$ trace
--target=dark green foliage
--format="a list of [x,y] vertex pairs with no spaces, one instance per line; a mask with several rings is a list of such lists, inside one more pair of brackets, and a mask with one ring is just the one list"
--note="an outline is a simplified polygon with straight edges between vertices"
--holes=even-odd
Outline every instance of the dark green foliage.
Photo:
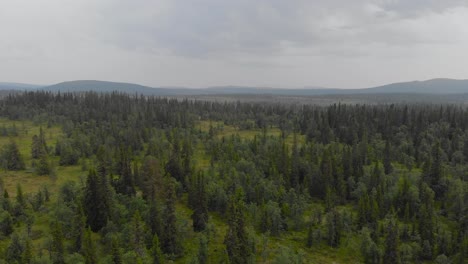
[[66,204],[70,206],[70,205],[75,204],[78,199],[79,194],[79,190],[75,181],[67,181],[60,187],[59,194],[59,198]]
[[140,212],[137,210],[134,215],[130,224],[131,224],[131,231],[130,229],[131,237],[129,242],[131,248],[138,256],[142,258],[145,257],[146,253],[145,243],[144,239],[146,232],[146,228],[144,223],[141,218]]
[[143,161],[140,171],[138,179],[136,182],[138,186],[143,193],[143,197],[149,201],[153,200],[156,196],[161,197],[162,175],[160,165],[158,161],[155,157],[151,156],[146,156]]
[[229,227],[226,236],[224,240],[229,258],[230,262],[234,264],[249,263],[251,262],[251,257],[252,251],[250,247],[250,242],[246,231],[244,211],[244,205],[241,199],[241,193],[237,192],[235,196],[231,197],[228,210],[228,225]]
[[31,203],[32,208],[35,212],[36,211],[40,210],[43,205],[45,201],[43,192],[44,191],[40,190],[33,196]]
[[44,195],[44,200],[45,202],[49,202],[50,200],[50,195],[47,185],[46,185],[42,187],[42,192]]
[[374,195],[373,194],[370,198],[368,194],[369,193],[365,193],[359,198],[358,205],[358,225],[361,227],[366,226],[364,225],[372,224],[376,223],[379,213],[379,210],[377,202]]
[[422,203],[419,210],[419,232],[421,239],[422,257],[425,259],[433,259],[433,250],[435,245],[434,236],[434,230],[435,226],[434,219],[434,193],[424,182],[420,188],[420,199]]
[[0,156],[3,168],[9,170],[14,170],[16,171],[25,169],[25,165],[24,160],[22,156],[19,151],[17,144],[13,141],[11,141],[11,142],[4,146],[3,147]]
[[313,246],[314,242],[314,232],[313,232],[314,230],[311,224],[310,224],[308,228],[306,242],[306,246],[309,248]]
[[118,153],[118,157],[117,172],[119,176],[115,184],[115,190],[119,193],[124,194],[130,196],[134,196],[136,192],[135,187],[134,177],[132,172],[129,154],[129,150],[124,147],[125,146],[120,146]]
[[41,157],[42,156],[47,155],[47,145],[45,139],[44,133],[42,127],[40,127],[40,131],[39,136],[35,135],[33,136],[32,141],[31,151],[31,155],[33,159],[37,159]]
[[396,264],[401,263],[400,257],[399,246],[399,230],[397,221],[393,218],[389,218],[386,228],[386,233],[384,247],[385,247],[383,257],[383,263],[386,264]]
[[163,220],[163,226],[161,244],[161,248],[164,253],[172,256],[176,256],[181,253],[182,249],[180,242],[179,233],[177,227],[175,211],[175,184],[171,178],[167,178],[166,181],[165,208],[162,216]]
[[71,165],[75,165],[78,163],[79,155],[78,151],[74,149],[72,145],[68,142],[66,141],[64,142],[58,142],[56,148],[56,154],[60,155],[59,165],[64,166]]
[[33,256],[32,247],[32,243],[30,239],[28,238],[26,238],[24,242],[24,250],[21,257],[21,263],[28,264],[32,263]]
[[343,225],[342,220],[340,213],[336,209],[332,209],[327,215],[326,217],[328,234],[328,245],[332,247],[338,247],[341,241]]
[[61,223],[57,221],[56,221],[52,223],[51,227],[51,231],[52,239],[51,244],[52,262],[55,264],[64,264],[65,262],[65,249],[64,240],[63,227]]
[[22,257],[25,251],[25,247],[24,243],[16,232],[11,236],[11,240],[6,251],[6,261],[9,263],[21,263]]
[[195,232],[199,232],[205,230],[208,220],[207,196],[206,191],[206,185],[204,176],[203,172],[200,171],[195,177],[191,187],[192,188],[191,195],[193,210],[192,218],[193,222],[193,228]]
[[390,144],[388,140],[385,143],[384,155],[383,162],[384,170],[385,174],[389,174],[393,171],[393,167],[391,163],[391,155]]
[[[74,184],[68,183],[60,187],[58,193],[50,193],[45,189],[23,185],[24,189],[34,189],[32,193],[17,192],[15,199],[9,199],[5,187],[0,183],[0,191],[7,195],[1,199],[0,220],[2,257],[21,262],[36,261],[41,263],[49,261],[45,246],[57,263],[65,262],[164,263],[163,252],[170,261],[178,262],[185,252],[196,263],[214,262],[249,263],[261,257],[263,262],[282,263],[298,263],[305,260],[301,254],[309,256],[327,251],[327,243],[335,253],[323,257],[335,262],[393,263],[448,262],[465,264],[467,255],[468,211],[467,206],[468,107],[448,105],[331,105],[327,106],[242,103],[220,103],[133,96],[115,93],[52,94],[44,92],[27,92],[0,99],[0,115],[5,118],[31,120],[37,123],[63,127],[63,135],[50,141],[57,140],[54,156],[47,147],[43,129],[33,139],[31,149],[33,169],[39,174],[54,175],[54,161],[65,167],[79,162],[84,172],[91,167],[88,177]],[[219,240],[221,221],[228,224],[224,241],[226,252],[213,248],[214,255],[208,255],[208,246]],[[264,244],[256,250],[249,234],[254,227],[259,235],[275,241],[275,246]],[[51,218],[62,227],[51,225],[50,232],[35,225]],[[299,239],[304,239],[305,246],[296,252],[293,248]],[[361,257],[354,240],[360,229]],[[69,168],[57,169],[61,182],[67,175],[61,173]],[[12,177],[26,172],[7,174],[9,189]],[[193,209],[192,222],[187,217],[188,208]],[[198,238],[199,245],[184,247]],[[51,243],[43,245],[39,242],[47,237]],[[24,237],[12,235],[15,231],[25,233]],[[197,233],[190,231],[190,222]],[[350,249],[353,254],[343,257]],[[20,154],[17,147],[12,153]],[[311,223],[304,224],[308,216]]]
[[465,235],[465,236],[462,241],[462,242],[459,246],[459,251],[455,258],[457,264],[467,263],[468,259],[468,236]]
[[158,236],[158,240],[162,232],[161,229],[162,227],[161,216],[157,203],[155,199],[154,199],[150,201],[149,202],[149,211],[148,215],[146,219],[147,226],[148,226],[151,233],[152,238],[156,235]]
[[16,199],[17,205],[22,206],[20,207],[25,208],[26,206],[26,200],[23,194],[22,188],[20,183],[18,183],[17,186]]
[[153,259],[153,264],[160,264],[164,263],[164,257],[160,248],[160,244],[159,239],[157,234],[156,233],[153,237],[151,251],[151,255]]
[[273,235],[279,235],[283,228],[284,224],[281,213],[281,210],[277,202],[270,201],[259,209],[261,210],[260,215],[260,231],[265,232],[269,232]]
[[37,174],[41,176],[46,175],[50,175],[52,172],[52,165],[47,154],[44,154],[40,156],[39,159],[36,164],[35,171]]
[[2,236],[11,236],[9,235],[13,233],[13,220],[9,212],[4,210],[0,210],[0,231]]
[[121,264],[123,263],[121,249],[117,239],[114,236],[111,241],[111,247],[112,263],[115,264]]
[[362,231],[362,237],[361,252],[363,256],[365,264],[379,264],[380,262],[381,254],[380,250],[378,246],[373,240],[371,237],[369,229],[365,228]]
[[88,175],[84,192],[83,206],[86,217],[86,223],[90,226],[92,231],[98,231],[105,226],[111,215],[111,211],[110,202],[111,198],[108,189],[107,183],[105,179],[99,177],[94,169],[90,169]]
[[93,264],[98,263],[98,258],[96,250],[96,245],[92,237],[92,233],[91,229],[88,228],[85,233],[84,236],[82,248],[82,253],[85,259],[85,263],[88,264]]
[[400,217],[404,218],[404,220],[409,221],[413,217],[416,212],[418,206],[419,200],[417,196],[417,190],[415,186],[411,186],[411,183],[407,175],[403,175],[400,179],[398,183],[398,191],[395,198],[395,208],[398,208],[398,213]]
[[198,261],[199,264],[207,264],[208,262],[208,243],[207,239],[203,234],[199,239],[199,245],[197,257]]
[[9,198],[9,194],[7,190],[5,189],[3,194],[2,205],[3,210],[4,210],[11,213],[12,211],[12,206]]
[[76,252],[80,252],[83,244],[84,237],[86,230],[86,218],[83,207],[81,202],[78,202],[76,206],[76,210],[75,215],[72,221],[72,231],[71,229],[72,234],[73,244],[73,248]]

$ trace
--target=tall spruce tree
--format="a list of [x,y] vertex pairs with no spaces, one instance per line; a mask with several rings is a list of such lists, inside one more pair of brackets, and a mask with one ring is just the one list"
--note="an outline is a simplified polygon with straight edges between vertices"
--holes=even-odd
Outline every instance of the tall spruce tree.
[[33,136],[32,141],[31,151],[31,155],[33,159],[37,159],[44,155],[46,155],[48,151],[47,150],[47,146],[44,133],[42,127],[40,127],[39,136],[35,135]]
[[111,215],[111,209],[109,205],[109,194],[107,190],[105,182],[99,179],[98,175],[94,169],[90,169],[88,175],[84,192],[83,206],[86,217],[86,221],[87,225],[91,227],[94,232],[98,231],[105,226]]
[[65,262],[65,249],[64,240],[65,240],[63,232],[63,224],[57,221],[53,221],[51,228],[52,240],[52,262],[55,264],[64,264]]
[[340,213],[335,209],[337,208],[333,208],[327,215],[327,219],[328,239],[328,245],[332,247],[338,247],[340,244],[342,233],[343,226],[342,221],[342,219]]
[[385,243],[384,246],[385,246],[384,250],[383,263],[386,264],[397,264],[401,263],[400,257],[399,246],[399,240],[398,223],[396,219],[392,217],[393,218],[390,218],[387,224],[386,231]]
[[10,141],[10,143],[9,143],[3,147],[1,155],[2,164],[4,168],[4,169],[17,171],[25,169],[25,165],[24,160],[19,150],[17,145],[15,141]]
[[208,219],[207,195],[205,188],[206,185],[205,180],[205,176],[201,170],[195,177],[192,188],[192,192],[193,206],[194,207],[192,215],[193,224],[193,228],[195,232],[199,232],[205,230]]
[[131,165],[129,149],[127,149],[123,146],[120,146],[118,154],[119,159],[118,162],[118,170],[119,178],[116,184],[115,188],[118,193],[124,194],[129,196],[133,196],[136,194],[135,185],[133,174],[131,169]]
[[181,247],[178,229],[177,228],[175,209],[176,198],[175,193],[175,184],[173,178],[167,178],[166,181],[165,208],[163,214],[163,228],[162,233],[161,248],[163,252],[169,255],[176,256],[180,254],[182,249]]
[[230,263],[237,264],[251,263],[251,258],[252,252],[246,229],[245,222],[244,210],[244,205],[242,201],[242,196],[240,192],[236,192],[236,194],[231,197],[228,210],[228,231],[225,237],[224,242],[226,246],[227,251]]
[[152,242],[151,253],[152,259],[153,257],[153,264],[160,264],[164,263],[164,257],[160,248],[160,244],[159,239],[157,234],[154,234]]
[[88,228],[85,233],[82,248],[82,253],[85,259],[85,264],[93,264],[98,263],[98,258],[96,248],[96,244],[93,239],[92,236],[92,232],[90,228]]
[[393,171],[393,167],[391,163],[391,152],[389,140],[386,140],[385,145],[383,161],[384,171],[385,174],[389,174]]

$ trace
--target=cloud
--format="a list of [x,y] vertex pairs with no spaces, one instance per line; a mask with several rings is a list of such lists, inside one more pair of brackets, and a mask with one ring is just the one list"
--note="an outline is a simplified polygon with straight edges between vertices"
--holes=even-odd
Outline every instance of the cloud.
[[[298,0],[267,0],[251,1],[247,0],[229,1],[204,0],[140,1],[107,1],[100,6],[103,24],[107,27],[102,28],[106,40],[126,48],[157,50],[161,49],[176,55],[199,58],[236,56],[243,54],[258,56],[282,55],[286,50],[306,48],[312,49],[328,46],[356,45],[371,44],[376,42],[391,45],[409,45],[422,42],[435,42],[448,39],[438,37],[452,33],[456,35],[466,27],[453,21],[452,17],[459,17],[466,14],[466,7],[463,1],[439,1],[433,0],[397,1],[393,0],[375,1],[358,0],[354,1],[336,0],[320,1]],[[437,25],[429,24],[438,18]]]
[[[465,0],[354,0],[242,0],[230,1],[208,0],[35,0],[0,0],[0,60],[0,79],[28,76],[31,81],[50,82],[57,80],[85,78],[107,79],[138,82],[150,85],[180,85],[197,86],[231,84],[283,86],[298,86],[315,85],[355,87],[385,83],[390,81],[442,76],[463,78],[462,69],[468,66],[465,62],[448,60],[457,56],[463,58],[468,42],[468,6]],[[442,63],[451,66],[438,67]]]

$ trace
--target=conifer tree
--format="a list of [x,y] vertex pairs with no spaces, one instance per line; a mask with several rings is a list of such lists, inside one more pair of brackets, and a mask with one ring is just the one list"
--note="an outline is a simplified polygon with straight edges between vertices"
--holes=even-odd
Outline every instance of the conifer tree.
[[314,234],[313,230],[312,223],[310,223],[308,228],[306,241],[306,245],[308,248],[312,247],[312,246],[314,242]]
[[383,161],[384,171],[385,174],[389,174],[393,171],[393,167],[391,163],[391,156],[390,145],[389,140],[386,140],[385,144],[384,155]]
[[112,260],[113,264],[121,264],[123,263],[121,249],[118,242],[117,238],[113,237],[111,241],[111,250]]
[[149,210],[148,215],[146,221],[148,227],[149,227],[151,234],[151,236],[158,235],[158,239],[159,241],[159,236],[161,236],[162,230],[161,232],[162,225],[161,216],[156,199],[152,199],[149,203]]
[[340,213],[335,209],[337,208],[333,208],[328,214],[326,219],[327,219],[328,238],[328,242],[329,246],[334,247],[338,247],[340,243],[342,234],[342,221]]
[[13,141],[11,141],[11,142],[4,146],[1,154],[2,164],[4,168],[8,170],[12,170],[16,171],[25,169],[25,165],[24,160],[20,152],[19,151],[17,144]]
[[0,210],[0,235],[8,237],[9,236],[13,233],[14,229],[13,228],[13,220],[10,214],[7,210]]
[[129,241],[134,252],[136,252],[139,257],[144,258],[146,254],[146,251],[144,238],[146,230],[145,229],[144,223],[141,218],[140,212],[137,210],[134,215],[132,219],[131,226],[131,241]]
[[133,196],[136,194],[134,178],[132,173],[130,159],[129,155],[129,150],[121,146],[119,149],[119,155],[118,168],[119,178],[116,184],[115,188],[118,193],[124,194],[129,196]]
[[433,259],[433,249],[435,244],[434,231],[434,192],[423,182],[420,187],[420,199],[422,203],[419,209],[419,232],[421,239],[421,245],[423,258],[428,259]]
[[229,205],[228,212],[228,224],[229,228],[224,240],[229,258],[230,263],[236,264],[251,263],[251,256],[252,252],[250,246],[249,247],[248,235],[245,228],[245,224],[244,207],[243,203],[241,199],[242,197],[239,191],[231,198]]
[[444,194],[445,190],[444,191],[444,186],[442,186],[441,180],[443,176],[442,165],[442,150],[440,146],[440,142],[438,142],[433,146],[431,155],[432,157],[432,161],[430,169],[429,179],[429,183],[432,190],[434,190],[435,196],[436,199],[440,199]]
[[195,178],[192,189],[193,195],[193,202],[194,210],[192,216],[193,224],[193,228],[195,232],[199,232],[205,230],[208,219],[208,215],[207,200],[205,186],[206,185],[204,175],[201,170]]
[[176,199],[175,194],[175,188],[174,184],[173,179],[169,178],[165,181],[167,181],[167,188],[165,196],[166,196],[165,207],[163,215],[163,228],[162,233],[161,248],[164,253],[171,255],[176,256],[181,253],[181,248],[179,236],[176,223],[175,206]]
[[64,240],[63,227],[61,223],[57,221],[54,221],[51,228],[52,240],[52,259],[54,264],[64,264],[65,262],[65,255]]
[[160,244],[159,239],[157,234],[154,234],[152,242],[151,253],[153,260],[152,264],[160,264],[164,263],[164,257],[162,253],[160,248]]
[[83,243],[84,235],[86,231],[86,217],[84,211],[83,206],[81,202],[78,202],[76,206],[75,216],[74,217],[72,221],[72,232],[73,244],[73,248],[76,252],[80,252]]
[[88,226],[90,226],[92,231],[98,231],[105,226],[107,222],[110,217],[111,208],[109,206],[109,200],[108,193],[105,187],[105,183],[99,179],[94,169],[90,169],[88,175],[84,192],[84,197],[83,204],[84,210],[86,217],[86,222]]
[[82,249],[82,253],[85,259],[85,263],[88,264],[93,264],[98,263],[98,259],[96,250],[96,246],[94,241],[92,237],[92,232],[90,228],[88,228],[85,233],[83,243]]
[[24,251],[21,257],[21,263],[24,264],[28,264],[32,263],[33,256],[32,249],[32,242],[30,238],[26,238],[24,242]]
[[6,250],[6,259],[7,263],[20,263],[21,261],[22,256],[25,250],[25,247],[18,234],[14,233],[11,237],[11,241]]
[[47,154],[47,146],[44,134],[42,127],[40,127],[40,129],[39,136],[35,135],[33,136],[32,140],[31,155],[33,159],[37,159],[41,157],[42,156]]
[[369,229],[365,228],[363,228],[362,233],[363,237],[361,247],[361,251],[364,259],[364,263],[367,264],[379,264],[380,262],[380,256],[381,254],[379,249],[377,245],[373,240],[370,234],[370,233]]
[[161,188],[163,184],[162,176],[161,171],[158,160],[154,157],[150,156],[146,156],[143,162],[141,170],[139,179],[138,186],[142,192],[144,199],[150,201],[157,197],[162,197],[161,192]]
[[25,208],[26,206],[26,200],[23,194],[22,187],[20,183],[17,184],[16,200],[17,204],[22,208]]
[[40,156],[39,155],[39,159],[36,165],[36,166],[35,170],[37,174],[41,176],[46,175],[50,175],[52,171],[52,167],[47,154],[45,153]]
[[198,250],[197,259],[199,264],[206,264],[208,261],[208,243],[207,239],[203,234],[199,239],[199,246]]
[[383,259],[383,263],[386,264],[397,264],[401,263],[399,249],[399,240],[398,227],[397,220],[393,218],[390,218],[386,228],[385,247]]

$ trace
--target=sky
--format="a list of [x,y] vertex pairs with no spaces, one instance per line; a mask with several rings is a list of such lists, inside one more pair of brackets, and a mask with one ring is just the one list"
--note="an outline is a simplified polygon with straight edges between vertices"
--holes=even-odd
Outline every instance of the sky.
[[468,0],[249,0],[9,0],[0,0],[0,82],[16,82],[38,84],[52,84],[64,81],[87,79],[138,83],[154,87],[180,86],[187,87],[202,87],[232,85],[289,88],[313,87],[354,88],[370,87],[394,82],[442,78],[468,79]]

